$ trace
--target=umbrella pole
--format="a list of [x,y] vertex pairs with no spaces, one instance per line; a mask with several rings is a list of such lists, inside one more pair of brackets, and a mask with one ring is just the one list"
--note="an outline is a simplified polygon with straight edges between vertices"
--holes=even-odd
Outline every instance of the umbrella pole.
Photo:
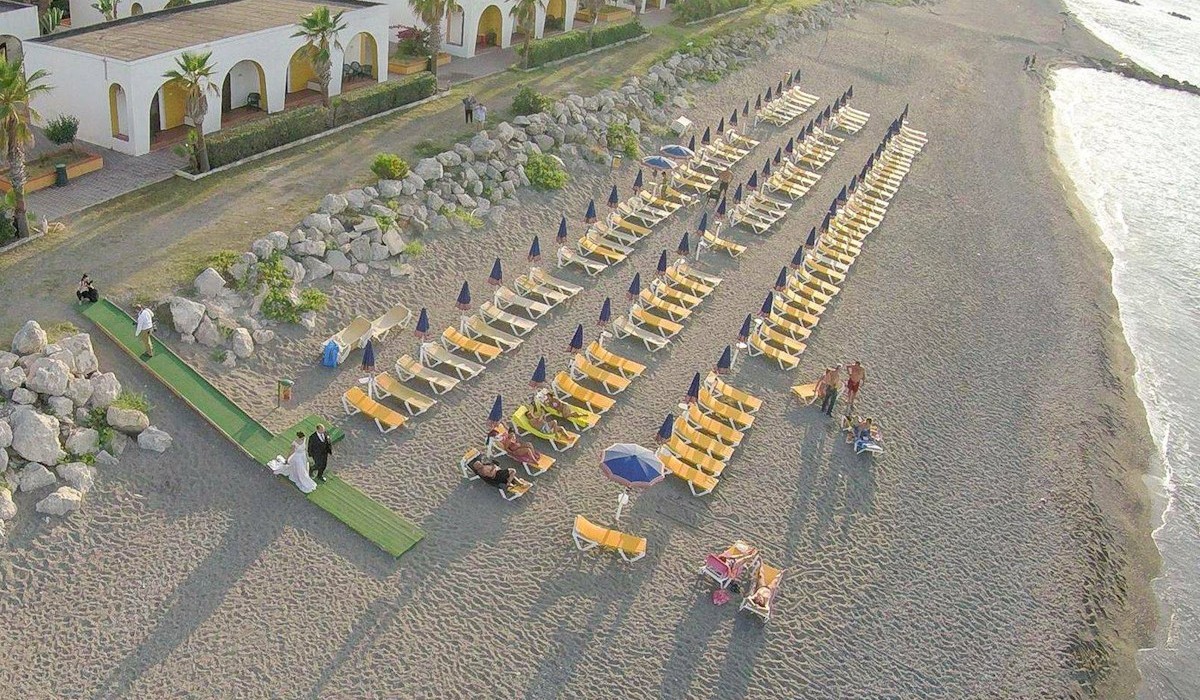
[[629,497],[626,489],[623,489],[621,493],[618,495],[617,502],[616,521],[620,521],[623,509],[629,502]]

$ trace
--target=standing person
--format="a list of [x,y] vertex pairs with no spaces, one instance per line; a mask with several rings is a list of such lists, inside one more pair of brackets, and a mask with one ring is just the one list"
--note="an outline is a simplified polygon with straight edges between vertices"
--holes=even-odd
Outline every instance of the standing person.
[[727,168],[720,173],[718,177],[718,189],[716,199],[718,203],[725,197],[733,177],[731,169]]
[[313,459],[313,465],[310,472],[319,482],[327,482],[324,475],[327,465],[328,457],[332,452],[332,442],[323,424],[318,424],[313,434],[308,437],[307,446],[307,455]]
[[292,451],[287,460],[287,477],[304,493],[310,493],[316,489],[317,485],[311,476],[308,463],[309,456],[305,448],[305,434],[301,431],[297,431],[296,438],[291,445]]
[[147,307],[139,304],[135,307],[138,311],[136,322],[136,333],[141,342],[144,349],[143,356],[149,358],[154,357],[152,338],[152,333],[154,324],[152,311]]
[[473,119],[473,114],[475,106],[475,100],[472,95],[468,95],[463,98],[462,102],[464,107],[465,124],[471,124]]
[[476,101],[473,108],[473,118],[481,127],[485,126],[487,117],[487,109],[485,105]]
[[847,367],[848,375],[846,386],[846,396],[847,404],[846,413],[848,417],[852,411],[855,400],[865,380],[865,368],[858,359],[856,360]]
[[828,369],[823,379],[826,388],[820,409],[828,416],[832,416],[837,399],[841,383],[840,374],[840,365],[835,365]]

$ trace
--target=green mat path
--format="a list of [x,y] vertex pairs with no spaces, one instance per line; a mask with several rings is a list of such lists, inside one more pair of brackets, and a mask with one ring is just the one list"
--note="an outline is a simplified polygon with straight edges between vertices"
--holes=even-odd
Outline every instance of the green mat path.
[[[208,422],[258,463],[265,466],[275,456],[288,454],[293,435],[298,431],[312,432],[321,418],[313,414],[278,435],[274,435],[161,342],[154,338],[154,358],[142,357],[142,346],[135,333],[135,321],[127,314],[106,299],[84,307],[82,313],[119,346],[134,357],[172,392],[196,411]],[[334,475],[306,498],[387,552],[398,557],[423,538],[425,534],[416,526]],[[339,440],[345,435],[340,429],[325,422],[332,440]]]

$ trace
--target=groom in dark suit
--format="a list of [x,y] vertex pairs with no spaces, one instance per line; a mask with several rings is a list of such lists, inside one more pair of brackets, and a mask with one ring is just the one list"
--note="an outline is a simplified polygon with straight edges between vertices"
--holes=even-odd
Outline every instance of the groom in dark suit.
[[314,476],[316,480],[322,483],[326,481],[324,474],[327,464],[328,457],[332,452],[332,442],[323,424],[318,424],[314,433],[309,436],[307,442],[307,452],[314,462],[310,470],[310,475]]

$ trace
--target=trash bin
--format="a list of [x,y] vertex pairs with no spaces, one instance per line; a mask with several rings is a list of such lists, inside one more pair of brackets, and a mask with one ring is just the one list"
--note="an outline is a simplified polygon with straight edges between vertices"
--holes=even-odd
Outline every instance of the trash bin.
[[55,166],[55,186],[58,187],[66,186],[69,181],[66,164],[58,163]]

